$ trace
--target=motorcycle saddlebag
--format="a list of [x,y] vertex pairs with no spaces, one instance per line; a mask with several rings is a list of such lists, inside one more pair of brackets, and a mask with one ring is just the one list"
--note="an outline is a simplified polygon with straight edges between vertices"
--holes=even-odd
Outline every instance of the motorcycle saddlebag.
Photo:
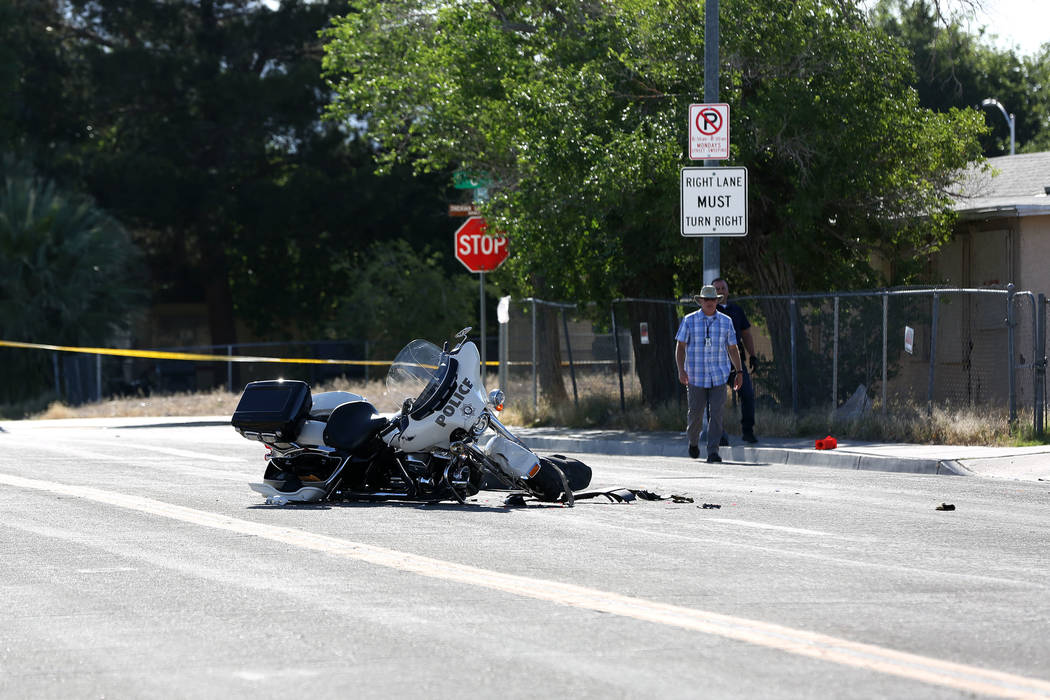
[[307,416],[312,406],[312,397],[307,382],[292,380],[267,380],[251,382],[246,386],[231,420],[233,427],[244,437],[265,442],[290,441],[296,437],[301,423]]

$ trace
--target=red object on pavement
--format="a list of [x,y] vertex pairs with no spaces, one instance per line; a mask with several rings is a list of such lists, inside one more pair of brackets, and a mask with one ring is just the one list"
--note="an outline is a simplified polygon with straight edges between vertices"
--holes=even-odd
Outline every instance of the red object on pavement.
[[823,439],[819,439],[815,441],[815,448],[818,450],[822,450],[835,449],[837,446],[837,439],[829,435]]

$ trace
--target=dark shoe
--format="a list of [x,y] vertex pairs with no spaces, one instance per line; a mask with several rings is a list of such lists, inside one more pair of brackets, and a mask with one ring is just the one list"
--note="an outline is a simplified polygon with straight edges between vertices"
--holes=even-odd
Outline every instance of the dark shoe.
[[689,445],[688,450],[689,457],[694,458],[698,458],[700,453],[698,445]]
[[713,452],[708,455],[707,459],[707,463],[721,463],[722,459],[717,452]]
[[757,443],[758,441],[756,437],[753,432],[749,431],[742,434],[742,440],[748,443]]
[[729,442],[727,437],[724,433],[720,439],[719,446],[723,447],[727,447],[729,446]]

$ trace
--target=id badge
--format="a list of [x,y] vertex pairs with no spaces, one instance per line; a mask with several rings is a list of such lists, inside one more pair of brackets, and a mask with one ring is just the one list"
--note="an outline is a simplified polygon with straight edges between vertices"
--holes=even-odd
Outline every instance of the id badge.
[[709,338],[705,338],[705,347],[711,347],[712,343],[711,338],[707,337]]

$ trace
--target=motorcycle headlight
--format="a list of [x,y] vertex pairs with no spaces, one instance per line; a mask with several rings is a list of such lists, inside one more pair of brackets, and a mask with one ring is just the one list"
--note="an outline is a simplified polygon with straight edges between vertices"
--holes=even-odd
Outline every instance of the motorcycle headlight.
[[497,389],[489,393],[489,402],[494,406],[496,411],[502,411],[504,406],[505,398],[505,393],[501,390]]
[[486,412],[482,412],[482,413],[478,420],[471,429],[471,432],[476,439],[487,430],[489,426],[489,420]]

